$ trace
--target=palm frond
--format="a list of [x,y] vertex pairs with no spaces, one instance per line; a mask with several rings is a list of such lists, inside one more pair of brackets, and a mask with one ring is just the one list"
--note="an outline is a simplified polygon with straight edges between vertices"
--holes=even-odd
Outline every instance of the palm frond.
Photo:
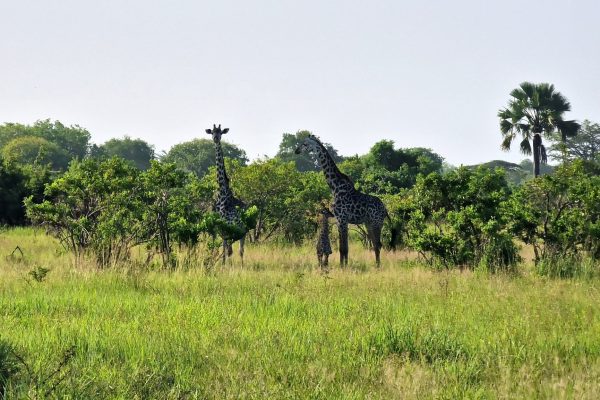
[[[525,81],[527,82],[523,82],[518,86],[520,87],[512,92],[519,91],[526,96],[521,97],[522,99],[529,98],[529,99],[533,98],[534,94],[536,91],[536,85],[533,83],[529,82]],[[512,93],[511,91],[511,95],[512,97]]]
[[510,119],[512,118],[512,114],[510,110],[508,108],[504,108],[504,109],[499,110],[497,116],[502,119]]
[[532,151],[530,142],[528,138],[524,138],[520,144],[520,149],[523,154],[530,155],[532,154]]
[[513,129],[513,125],[510,121],[506,119],[502,119],[500,122],[500,129],[503,134],[506,134],[512,131]]
[[568,100],[559,92],[552,92],[549,97],[546,104],[548,108],[554,110],[560,114],[562,114],[571,110],[571,106]]
[[577,135],[581,126],[579,123],[573,120],[560,120],[556,122],[557,128],[561,135],[562,141],[566,141],[566,137],[573,137]]
[[514,139],[514,134],[506,134],[501,144],[501,149],[505,151],[511,150],[510,149],[511,144]]
[[517,130],[525,137],[529,138],[531,134],[531,125],[529,124],[523,123],[519,123],[517,126]]

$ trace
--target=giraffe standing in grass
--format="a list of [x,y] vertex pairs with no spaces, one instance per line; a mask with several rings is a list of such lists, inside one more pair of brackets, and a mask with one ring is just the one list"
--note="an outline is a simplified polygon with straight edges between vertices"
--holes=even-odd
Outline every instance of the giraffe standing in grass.
[[[325,147],[315,135],[309,135],[296,149],[295,153],[309,152],[315,154],[318,162],[324,173],[326,181],[332,192],[333,198],[333,213],[338,222],[340,262],[342,267],[348,264],[348,224],[366,224],[368,236],[373,246],[378,267],[380,263],[381,233],[385,218],[390,218],[382,201],[377,197],[365,194],[355,189],[354,185],[350,178],[339,170],[333,159]],[[392,238],[390,246],[394,244],[397,234],[396,230],[392,228]]]
[[323,207],[319,214],[319,233],[316,246],[317,256],[320,269],[321,267],[324,271],[328,269],[328,260],[329,256],[332,252],[330,240],[329,235],[329,218],[333,218],[334,216],[329,209]]
[[235,232],[229,233],[223,235],[223,264],[227,258],[233,254],[232,243],[239,240],[240,244],[239,252],[243,265],[244,246],[245,236],[247,229],[242,219],[242,213],[245,208],[245,204],[234,196],[229,185],[229,179],[226,173],[221,142],[221,136],[229,131],[229,128],[221,129],[221,125],[217,126],[213,124],[213,129],[206,129],[206,133],[211,135],[215,144],[218,191],[214,209],[226,223],[233,227]]

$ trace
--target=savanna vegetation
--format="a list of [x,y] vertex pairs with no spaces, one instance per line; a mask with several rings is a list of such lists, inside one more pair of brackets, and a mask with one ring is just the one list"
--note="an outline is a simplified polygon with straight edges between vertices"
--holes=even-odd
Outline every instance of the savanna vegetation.
[[[399,148],[390,139],[374,143],[365,155],[341,156],[331,143],[324,146],[358,190],[381,197],[391,217],[384,227],[385,244],[390,242],[393,227],[396,251],[387,251],[376,269],[365,229],[353,227],[349,267],[318,270],[314,242],[319,211],[332,200],[330,190],[312,157],[294,151],[311,132],[284,133],[277,155],[250,161],[238,145],[221,142],[232,190],[247,206],[243,215],[248,247],[243,267],[237,259],[220,264],[221,238],[233,229],[213,211],[216,183],[214,143],[204,137],[174,146],[159,156],[150,143],[125,136],[94,145],[87,129],[46,120],[30,125],[7,123],[0,125],[0,307],[0,398],[466,398],[596,398],[600,388],[600,318],[598,313],[600,260],[600,129],[597,123],[565,120],[570,102],[551,85],[523,83],[510,94],[509,106],[499,111],[499,141],[505,149],[519,136],[521,151],[534,156],[518,165],[497,160],[477,166],[449,166],[440,154],[424,148]],[[335,227],[331,232],[334,254],[329,265],[337,266]],[[547,166],[548,156],[558,164]]]

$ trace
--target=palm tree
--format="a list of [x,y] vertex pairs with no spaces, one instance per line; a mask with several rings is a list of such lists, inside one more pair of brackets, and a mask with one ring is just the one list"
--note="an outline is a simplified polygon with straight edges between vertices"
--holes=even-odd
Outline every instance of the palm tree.
[[508,151],[512,142],[519,133],[522,138],[520,148],[521,152],[528,155],[533,154],[534,176],[540,176],[540,162],[547,163],[546,150],[542,140],[542,136],[550,140],[554,134],[558,133],[564,143],[568,137],[575,136],[581,125],[574,120],[563,120],[563,114],[571,109],[570,103],[561,93],[555,90],[554,85],[543,83],[536,84],[528,82],[524,82],[510,93],[511,98],[507,107],[497,112],[500,119],[500,127],[503,137],[501,148]]

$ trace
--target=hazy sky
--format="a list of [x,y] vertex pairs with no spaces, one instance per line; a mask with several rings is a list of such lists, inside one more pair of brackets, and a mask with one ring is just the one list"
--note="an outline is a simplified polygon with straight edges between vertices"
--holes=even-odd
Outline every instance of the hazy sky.
[[251,158],[275,154],[283,132],[310,129],[345,155],[366,152],[376,140],[393,139],[399,147],[428,146],[454,164],[470,164],[494,159],[521,160],[517,143],[509,154],[501,151],[497,111],[507,103],[509,92],[522,81],[551,82],[573,103],[570,118],[600,122],[600,1],[580,1],[312,1],[107,1],[52,1],[0,0],[0,122],[33,122],[47,117],[87,128],[97,143],[125,134],[149,141],[160,151],[176,143],[204,136],[204,129],[216,121],[231,129],[226,139],[243,147]]

